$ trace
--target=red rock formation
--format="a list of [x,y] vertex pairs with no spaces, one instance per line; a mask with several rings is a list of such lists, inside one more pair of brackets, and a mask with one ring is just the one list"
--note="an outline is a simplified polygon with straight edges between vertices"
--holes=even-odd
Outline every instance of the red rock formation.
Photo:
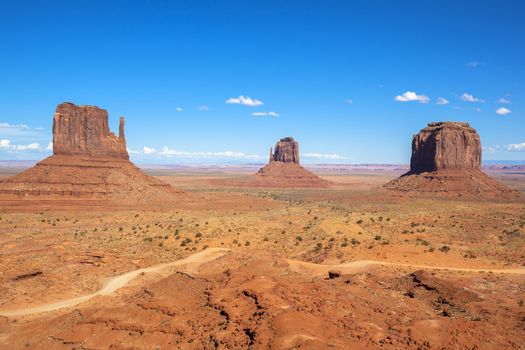
[[291,137],[286,137],[278,141],[275,147],[275,153],[270,147],[270,152],[269,163],[258,171],[255,175],[243,176],[227,179],[217,179],[212,181],[214,184],[239,187],[279,188],[325,188],[330,187],[331,183],[321,178],[302,167],[299,163],[299,144]]
[[464,169],[462,170],[480,169],[482,150],[479,136],[474,129],[470,127],[468,123],[450,122],[439,122],[435,123],[429,123],[427,128],[423,129],[413,137],[412,146],[411,172],[417,173],[450,169]]
[[286,163],[292,163],[299,164],[299,144],[291,137],[285,137],[276,143],[275,151],[271,157],[271,161],[278,161]]
[[129,159],[126,147],[126,142],[124,134],[124,121],[123,116],[120,120],[119,137],[115,136],[109,129],[108,124],[108,114],[106,110],[93,106],[77,106],[71,103],[66,102],[59,105],[56,110],[53,121],[53,153],[56,155],[78,155],[105,158],[110,158]]
[[330,183],[320,178],[316,175],[305,169],[299,163],[299,143],[292,137],[285,137],[276,143],[275,148],[275,152],[272,153],[272,148],[270,148],[270,162],[264,167],[260,169],[250,181],[244,182],[256,187],[301,187],[305,188],[312,187],[329,187]]
[[409,194],[431,193],[439,195],[497,197],[506,197],[515,193],[485,174],[480,170],[482,150],[479,135],[468,123],[452,122],[438,122],[436,123],[429,123],[427,128],[422,129],[418,134],[414,135],[412,143],[412,153],[410,171],[385,185],[386,189]]
[[0,195],[16,198],[37,196],[52,199],[72,198],[112,200],[133,203],[151,201],[170,200],[174,189],[167,184],[140,171],[128,158],[124,133],[124,119],[120,118],[119,137],[115,136],[108,128],[108,112],[95,106],[77,106],[71,103],[63,103],[57,107],[53,122],[53,155],[41,161],[34,166],[17,175],[0,182]]

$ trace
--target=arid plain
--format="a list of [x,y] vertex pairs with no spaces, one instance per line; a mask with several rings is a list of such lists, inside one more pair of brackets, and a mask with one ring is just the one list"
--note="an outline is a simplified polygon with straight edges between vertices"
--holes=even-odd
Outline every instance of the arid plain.
[[[407,169],[374,166],[339,168],[327,166],[311,169],[333,185],[329,188],[312,189],[248,188],[218,185],[220,179],[242,178],[254,172],[253,167],[165,169],[161,167],[143,170],[179,190],[172,202],[113,205],[103,201],[63,200],[4,200],[1,205],[0,232],[0,348],[97,349],[206,349],[269,348],[516,349],[525,348],[525,202],[522,195],[512,199],[481,200],[457,197],[431,198],[388,194],[378,188]],[[186,258],[194,257],[177,265],[142,272],[108,295],[96,295],[80,303],[43,312],[37,308],[98,292],[113,276]],[[488,174],[517,191],[525,192],[525,172],[500,169]],[[4,176],[19,171],[4,167]]]

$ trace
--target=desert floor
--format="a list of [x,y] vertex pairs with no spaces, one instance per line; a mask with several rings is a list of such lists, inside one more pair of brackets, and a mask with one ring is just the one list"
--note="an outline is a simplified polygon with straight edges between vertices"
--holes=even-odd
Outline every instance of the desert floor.
[[[0,349],[268,349],[525,349],[525,200],[472,200],[454,197],[441,199],[389,196],[375,189],[402,172],[387,170],[320,173],[335,185],[327,189],[269,189],[216,186],[213,179],[246,175],[247,171],[178,171],[159,169],[147,172],[185,192],[176,203],[136,207],[113,205],[109,203],[68,200],[38,200],[0,201]],[[498,171],[489,175],[525,194],[525,173]],[[0,178],[17,170],[2,169]]]

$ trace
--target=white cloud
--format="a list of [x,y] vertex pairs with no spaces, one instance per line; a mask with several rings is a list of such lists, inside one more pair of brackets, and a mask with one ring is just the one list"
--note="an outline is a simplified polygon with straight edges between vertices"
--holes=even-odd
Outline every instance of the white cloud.
[[499,115],[507,115],[511,113],[512,112],[511,110],[504,107],[501,107],[497,109],[496,112]]
[[0,149],[7,149],[11,147],[10,140],[6,139],[1,139],[0,142]]
[[169,158],[173,157],[178,158],[220,158],[243,159],[261,159],[261,156],[257,155],[248,154],[241,152],[228,151],[214,152],[196,152],[180,151],[168,148],[169,147],[163,147],[163,149],[157,153],[160,155]]
[[143,149],[143,153],[147,155],[150,154],[156,153],[156,150],[153,148],[149,148],[151,147],[144,146]]
[[347,157],[336,154],[330,154],[312,153],[305,153],[300,155],[303,157],[308,158],[324,159],[337,160],[348,159]]
[[515,144],[510,144],[506,147],[508,151],[525,151],[525,142],[521,143]]
[[53,149],[53,143],[51,142],[49,142],[46,148],[46,150],[52,151]]
[[472,62],[468,62],[467,65],[466,63],[467,67],[471,68],[475,68],[479,66],[481,64],[477,61],[470,61]]
[[348,104],[353,104],[353,100],[352,99],[348,99],[344,101]]
[[496,147],[482,147],[483,151],[487,153],[495,153],[497,151]]
[[477,107],[476,110],[477,112],[481,112],[482,111],[481,108]]
[[203,105],[201,107],[200,105],[197,109],[200,111],[208,111],[209,109],[207,106]]
[[129,148],[127,148],[128,155],[129,154],[134,154],[138,155],[142,154],[142,152],[133,150]]
[[263,102],[257,99],[253,99],[249,97],[242,95],[241,95],[237,98],[230,98],[225,101],[228,104],[239,104],[247,106],[253,106],[251,107],[263,105]]
[[401,95],[396,96],[394,99],[399,102],[405,102],[418,101],[421,103],[428,103],[430,100],[430,98],[424,95],[417,95],[416,92],[408,91],[407,91]]
[[497,101],[500,103],[505,104],[510,104],[511,102],[511,101],[505,98],[501,98]]
[[24,145],[17,145],[17,150],[36,150],[40,149],[40,144],[38,143],[30,143],[32,144]]
[[12,124],[5,122],[0,122],[0,137],[10,138],[15,137],[22,136],[27,137],[40,136],[44,132],[44,128],[40,127],[34,128],[29,126],[25,124]]
[[1,139],[0,142],[0,150],[4,150],[12,152],[13,151],[40,150],[40,144],[38,143],[33,143],[25,145],[20,145],[12,144],[10,140],[8,139]]
[[463,93],[459,98],[466,102],[481,102],[481,103],[485,102],[485,100],[477,98],[472,95],[467,93]]
[[275,112],[269,111],[271,112],[256,112],[252,113],[252,116],[269,116],[276,117],[281,115]]
[[176,110],[178,112],[182,112],[183,110],[183,108],[179,107],[177,107]]
[[24,124],[19,124],[15,125],[7,123],[0,123],[0,129],[30,129],[30,127]]
[[449,104],[449,101],[446,99],[442,97],[438,97],[436,104],[441,105],[445,105]]

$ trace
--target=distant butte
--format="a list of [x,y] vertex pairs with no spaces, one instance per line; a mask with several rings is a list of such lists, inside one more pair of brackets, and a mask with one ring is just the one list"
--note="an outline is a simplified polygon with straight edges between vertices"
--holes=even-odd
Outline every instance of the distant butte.
[[499,197],[511,195],[515,193],[481,171],[481,165],[482,149],[479,135],[468,123],[458,122],[435,122],[430,124],[413,137],[410,171],[398,178],[388,183],[384,187],[389,190],[410,194],[432,193],[437,195]]
[[302,187],[306,188],[311,187],[329,187],[330,183],[302,167],[299,163],[299,143],[292,137],[286,137],[281,139],[276,143],[274,153],[270,147],[270,156],[269,163],[255,174],[255,178],[261,185],[265,184],[272,187]]
[[128,160],[129,158],[126,146],[126,141],[124,133],[124,118],[120,117],[119,134],[118,138],[109,130],[108,121],[108,114],[106,110],[93,106],[77,106],[71,103],[67,102],[57,106],[53,121],[53,155],[84,156],[98,158],[115,158]]
[[53,155],[41,161],[31,168],[0,182],[0,195],[15,198],[49,198],[94,199],[115,200],[133,203],[149,200],[167,199],[174,190],[171,186],[145,174],[129,161],[124,132],[124,118],[120,118],[119,137],[109,130],[107,111],[94,106],[78,106],[72,103],[63,103],[57,106],[53,121]]
[[275,152],[272,152],[272,148],[270,148],[270,158],[269,163],[274,162],[272,161],[277,161],[285,163],[290,163],[299,164],[299,144],[295,141],[293,137],[285,137],[276,143]]

